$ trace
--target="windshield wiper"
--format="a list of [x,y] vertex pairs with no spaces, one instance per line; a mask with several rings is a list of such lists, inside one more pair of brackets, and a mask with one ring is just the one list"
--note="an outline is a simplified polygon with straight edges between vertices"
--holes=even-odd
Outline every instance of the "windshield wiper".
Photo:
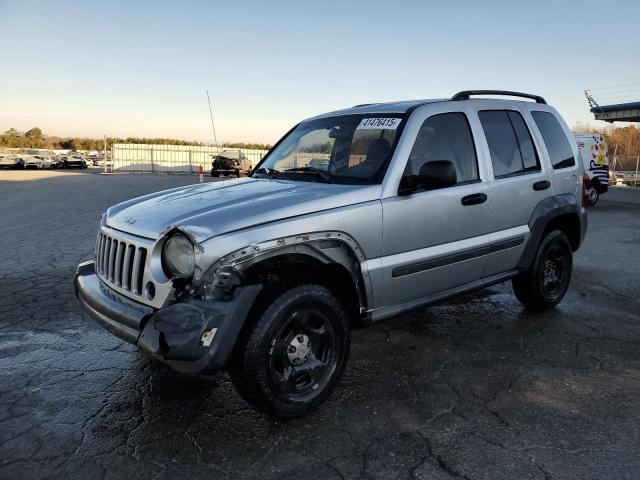
[[262,174],[266,175],[269,179],[273,179],[274,178],[274,174],[281,173],[277,170],[271,169],[265,167],[261,167],[259,168],[252,173],[257,174]]
[[306,166],[304,167],[298,167],[285,170],[285,172],[300,173],[311,173],[316,175],[323,179],[325,183],[333,183],[332,174],[326,171],[310,166]]

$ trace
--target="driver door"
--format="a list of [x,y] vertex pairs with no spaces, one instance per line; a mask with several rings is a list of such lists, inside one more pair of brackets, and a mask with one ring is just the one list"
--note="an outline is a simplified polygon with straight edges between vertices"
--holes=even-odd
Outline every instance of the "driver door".
[[456,166],[457,182],[454,186],[429,191],[419,190],[410,194],[390,197],[382,199],[383,213],[383,305],[388,306],[423,298],[481,279],[490,247],[491,209],[491,192],[479,166],[476,145],[467,115],[461,111],[446,111],[430,115],[423,121],[405,168],[405,175],[417,175],[424,163],[436,160],[449,160]]

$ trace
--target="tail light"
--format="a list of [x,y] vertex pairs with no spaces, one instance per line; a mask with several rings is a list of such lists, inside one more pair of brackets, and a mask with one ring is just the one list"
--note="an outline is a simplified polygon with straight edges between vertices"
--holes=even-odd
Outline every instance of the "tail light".
[[585,173],[583,173],[582,197],[582,206],[585,207],[588,205],[589,194],[588,190],[589,180],[589,176]]

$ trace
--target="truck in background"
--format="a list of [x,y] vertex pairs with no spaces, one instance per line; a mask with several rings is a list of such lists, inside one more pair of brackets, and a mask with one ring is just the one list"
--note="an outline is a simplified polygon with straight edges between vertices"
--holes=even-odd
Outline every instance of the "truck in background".
[[585,173],[589,176],[589,183],[587,187],[588,193],[588,205],[594,206],[598,201],[600,194],[607,193],[609,184],[609,161],[606,141],[601,134],[593,133],[595,134],[574,134],[582,159]]

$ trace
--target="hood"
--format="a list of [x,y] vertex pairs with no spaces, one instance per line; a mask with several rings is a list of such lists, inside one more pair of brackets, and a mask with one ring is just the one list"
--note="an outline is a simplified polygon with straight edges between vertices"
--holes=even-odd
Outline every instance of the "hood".
[[157,239],[170,229],[179,228],[186,232],[198,243],[224,233],[283,219],[378,199],[381,192],[381,185],[344,185],[297,181],[246,178],[242,179],[193,185],[155,193],[115,205],[107,211],[106,224],[113,228],[145,238]]

